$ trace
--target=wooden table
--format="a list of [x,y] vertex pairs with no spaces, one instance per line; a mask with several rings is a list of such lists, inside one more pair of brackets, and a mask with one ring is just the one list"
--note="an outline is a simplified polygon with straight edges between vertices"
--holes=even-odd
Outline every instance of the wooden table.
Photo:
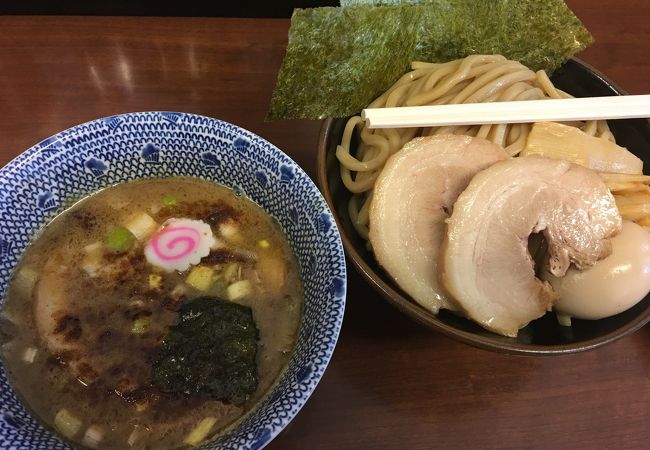
[[[348,306],[339,345],[324,378],[304,409],[268,449],[295,449],[564,448],[650,448],[650,326],[604,348],[580,354],[549,358],[524,358],[492,353],[461,344],[403,318],[370,289],[350,266]],[[179,110],[216,117],[238,124],[270,140],[293,157],[314,179],[316,142],[320,123],[303,121],[265,123],[263,119],[287,41],[288,19],[0,17],[0,167],[31,145],[59,131],[85,121],[122,112],[148,110]],[[596,43],[579,56],[635,95],[650,92],[650,3],[646,0],[605,1],[575,0],[568,2],[596,38]]]

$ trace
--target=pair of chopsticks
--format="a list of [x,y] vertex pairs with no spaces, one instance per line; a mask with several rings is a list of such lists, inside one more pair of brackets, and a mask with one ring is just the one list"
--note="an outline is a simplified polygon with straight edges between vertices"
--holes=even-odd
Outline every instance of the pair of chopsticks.
[[614,119],[646,118],[650,116],[650,95],[629,95],[621,96],[558,99],[445,105],[364,109],[361,116],[368,128],[393,128],[489,124],[538,122],[543,121],[568,121]]

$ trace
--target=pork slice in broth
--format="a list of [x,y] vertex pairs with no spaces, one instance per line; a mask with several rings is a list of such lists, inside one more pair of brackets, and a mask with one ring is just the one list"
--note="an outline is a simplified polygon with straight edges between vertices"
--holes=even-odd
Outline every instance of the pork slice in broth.
[[74,350],[78,347],[81,329],[78,319],[75,319],[75,305],[71,302],[66,290],[66,280],[70,271],[72,270],[63,254],[56,253],[48,259],[36,284],[34,292],[33,307],[34,320],[39,334],[47,348],[55,355]]
[[[138,259],[126,256],[118,258],[103,270],[102,275],[92,278],[85,276],[78,267],[70,263],[64,251],[51,255],[44,266],[34,291],[33,313],[38,333],[48,350],[70,369],[72,373],[83,384],[99,383],[121,395],[129,396],[147,382],[151,358],[166,330],[177,314],[156,305],[163,300],[147,295],[138,295],[138,290],[124,281],[120,275],[130,275],[137,269]],[[149,328],[146,333],[136,335],[132,332],[134,322],[146,317]],[[133,300],[133,293],[142,299]],[[114,295],[115,289],[122,295]]]

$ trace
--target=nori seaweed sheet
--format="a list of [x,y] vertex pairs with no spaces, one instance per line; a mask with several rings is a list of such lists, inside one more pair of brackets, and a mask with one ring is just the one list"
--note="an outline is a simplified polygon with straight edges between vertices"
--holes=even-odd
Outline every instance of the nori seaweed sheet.
[[151,378],[152,384],[161,388],[164,392],[180,394],[199,398],[220,400],[235,404],[244,404],[257,389],[257,347],[258,331],[250,308],[238,304],[212,297],[199,297],[182,306],[178,324],[171,327],[169,334],[164,339],[157,359],[153,364]]
[[380,0],[343,0],[340,8],[330,7],[295,10],[291,22],[288,45],[266,120],[294,118],[319,119],[326,117],[344,117],[357,113],[406,72],[412,60],[442,62],[464,57],[471,54],[500,54],[523,63],[534,70],[544,69],[550,74],[566,60],[593,42],[593,38],[562,0],[496,0],[481,2],[473,0],[423,0],[418,3]]

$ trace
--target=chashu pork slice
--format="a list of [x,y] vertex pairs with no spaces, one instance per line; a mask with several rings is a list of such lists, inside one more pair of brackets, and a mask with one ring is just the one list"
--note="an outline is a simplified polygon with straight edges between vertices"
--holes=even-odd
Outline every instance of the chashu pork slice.
[[[45,347],[84,385],[96,383],[103,386],[101,392],[114,392],[124,396],[131,395],[139,388],[147,385],[152,355],[156,354],[159,343],[158,337],[166,332],[177,316],[177,312],[169,311],[160,304],[161,299],[153,293],[136,291],[137,285],[129,281],[129,274],[139,275],[140,267],[131,262],[131,255],[116,257],[111,261],[103,260],[103,265],[97,276],[91,278],[81,269],[72,249],[53,249],[44,265],[33,291],[33,316],[36,329]],[[147,319],[147,331],[143,334],[133,333],[134,322],[141,318]],[[143,300],[129,301],[135,291],[142,296]]]
[[458,196],[477,172],[508,157],[503,148],[484,139],[455,135],[442,135],[413,139],[387,161],[376,182],[369,213],[369,239],[378,262],[405,292],[425,308],[435,313],[441,308],[457,310],[459,308],[443,294],[437,275],[440,248],[446,231],[445,223]]
[[517,336],[518,330],[550,309],[557,297],[551,286],[535,277],[534,265],[527,248],[528,238],[532,233],[543,232],[547,242],[549,255],[549,270],[558,277],[563,276],[572,261],[580,269],[587,268],[612,252],[609,238],[621,230],[622,222],[612,195],[598,175],[589,169],[564,161],[531,156],[516,158],[498,163],[476,175],[456,203],[448,224],[448,232],[443,246],[441,278],[445,287],[459,304],[467,315],[485,328],[507,336]]

